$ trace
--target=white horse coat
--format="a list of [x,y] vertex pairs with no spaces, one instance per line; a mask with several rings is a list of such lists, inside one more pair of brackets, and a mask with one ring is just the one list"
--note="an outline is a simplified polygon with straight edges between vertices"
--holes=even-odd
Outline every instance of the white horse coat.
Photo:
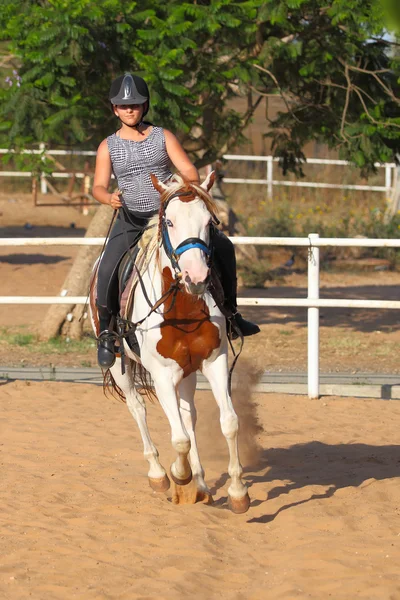
[[[230,457],[228,470],[231,480],[228,491],[230,507],[235,512],[245,512],[250,505],[246,486],[242,483],[242,471],[238,451],[238,419],[231,402],[229,386],[228,347],[225,319],[207,289],[209,279],[210,227],[215,207],[208,192],[215,180],[212,172],[201,186],[186,182],[177,176],[166,186],[152,176],[153,183],[161,195],[160,215],[157,220],[158,230],[139,259],[142,283],[134,288],[133,307],[128,315],[131,322],[137,323],[136,335],[140,349],[140,361],[143,368],[150,374],[157,397],[170,423],[172,444],[178,456],[169,470],[175,485],[174,502],[188,501],[188,495],[181,491],[191,487],[191,501],[212,501],[210,490],[206,484],[195,438],[196,411],[194,400],[196,385],[196,371],[200,370],[208,380],[220,411],[220,424],[228,445]],[[135,387],[135,375],[138,359],[124,339],[125,361],[125,373],[121,374],[121,359],[117,358],[115,365],[110,369],[113,380],[123,393],[128,407],[138,425],[144,445],[144,455],[149,463],[149,484],[155,491],[166,491],[170,485],[168,475],[159,460],[158,452],[152,440],[147,426],[145,400]],[[94,291],[90,303],[92,321],[95,332],[99,334]],[[154,311],[154,306],[164,296],[164,301]],[[193,477],[194,482],[188,486]]]

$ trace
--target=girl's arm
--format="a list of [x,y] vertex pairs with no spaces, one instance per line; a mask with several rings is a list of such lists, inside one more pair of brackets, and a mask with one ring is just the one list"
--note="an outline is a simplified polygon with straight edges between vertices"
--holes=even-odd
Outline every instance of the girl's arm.
[[164,131],[167,152],[171,161],[175,167],[184,178],[195,183],[200,183],[199,174],[196,168],[189,158],[182,146],[174,134],[167,130]]
[[96,162],[94,179],[92,191],[94,198],[103,204],[107,204],[111,206],[115,209],[119,208],[122,204],[119,198],[120,191],[118,190],[112,193],[108,192],[108,188],[111,180],[112,168],[111,160],[108,149],[107,141],[103,140],[99,146],[96,157]]

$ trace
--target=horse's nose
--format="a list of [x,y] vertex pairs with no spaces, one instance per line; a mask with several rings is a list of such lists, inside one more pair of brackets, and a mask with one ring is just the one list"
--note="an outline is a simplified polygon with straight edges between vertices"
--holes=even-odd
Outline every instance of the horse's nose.
[[183,273],[183,277],[184,281],[187,285],[193,284],[195,285],[207,282],[209,273],[208,272],[208,268],[207,270],[203,270],[197,273],[198,272],[194,272],[190,274],[189,275],[189,271],[185,270]]

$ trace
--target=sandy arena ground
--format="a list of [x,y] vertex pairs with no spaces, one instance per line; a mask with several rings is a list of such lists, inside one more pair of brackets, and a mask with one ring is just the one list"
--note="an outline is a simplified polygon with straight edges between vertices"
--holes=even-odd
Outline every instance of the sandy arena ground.
[[[210,393],[197,393],[199,449],[215,501],[214,505],[175,506],[171,501],[171,491],[157,496],[150,488],[138,430],[124,403],[105,398],[100,387],[68,383],[0,382],[0,455],[1,461],[0,600],[142,600],[188,598],[250,600],[335,599],[396,600],[400,598],[400,487],[399,402],[329,397],[314,402],[302,397],[269,394],[250,396],[250,375],[259,369],[288,370],[306,368],[306,311],[294,309],[244,313],[259,320],[263,333],[247,341],[238,374],[244,392],[236,391],[233,399],[241,420],[241,455],[252,504],[246,515],[233,515],[227,508],[227,449],[219,427],[217,407]],[[398,373],[399,329],[397,311],[321,311],[321,369]],[[0,295],[57,295],[77,250],[60,248],[29,250],[3,248],[0,252]],[[0,199],[2,234],[24,237],[35,231],[24,223],[45,229],[47,223],[60,228],[57,235],[64,235],[73,221],[76,235],[82,235],[89,220],[72,209],[30,209],[26,199],[4,197]],[[365,297],[398,299],[399,273],[379,272],[372,275],[322,274],[325,297]],[[0,310],[0,327],[37,332],[45,307],[6,307]],[[174,459],[168,423],[157,403],[148,406],[150,429],[166,469]],[[49,356],[3,342],[0,346],[0,364],[49,364]],[[247,290],[247,295],[305,295],[305,275],[293,272],[279,289],[273,286],[266,291]],[[59,364],[79,365],[91,359],[86,355],[52,357]]]
[[[78,384],[9,382],[1,385],[1,535],[0,598],[8,600],[65,600],[75,598],[90,600],[139,600],[197,598],[248,600],[283,599],[342,599],[395,600],[400,597],[400,488],[399,403],[384,401],[331,398],[318,401],[267,394],[255,396],[258,408],[250,410],[246,394],[247,415],[242,417],[242,460],[252,502],[248,514],[234,515],[227,508],[227,450],[219,428],[217,411],[210,393],[198,393],[200,453],[215,500],[215,505],[176,506],[170,502],[171,493],[158,495],[149,489],[139,435],[125,405],[105,398],[99,387]],[[149,406],[150,427],[165,467],[173,460],[166,420],[158,404]]]

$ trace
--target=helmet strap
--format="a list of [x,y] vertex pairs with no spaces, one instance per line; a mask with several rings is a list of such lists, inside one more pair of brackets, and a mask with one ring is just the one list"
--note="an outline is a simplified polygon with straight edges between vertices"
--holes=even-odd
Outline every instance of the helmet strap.
[[144,122],[141,120],[136,124],[131,126],[129,124],[128,127],[137,129],[137,131],[142,124]]

